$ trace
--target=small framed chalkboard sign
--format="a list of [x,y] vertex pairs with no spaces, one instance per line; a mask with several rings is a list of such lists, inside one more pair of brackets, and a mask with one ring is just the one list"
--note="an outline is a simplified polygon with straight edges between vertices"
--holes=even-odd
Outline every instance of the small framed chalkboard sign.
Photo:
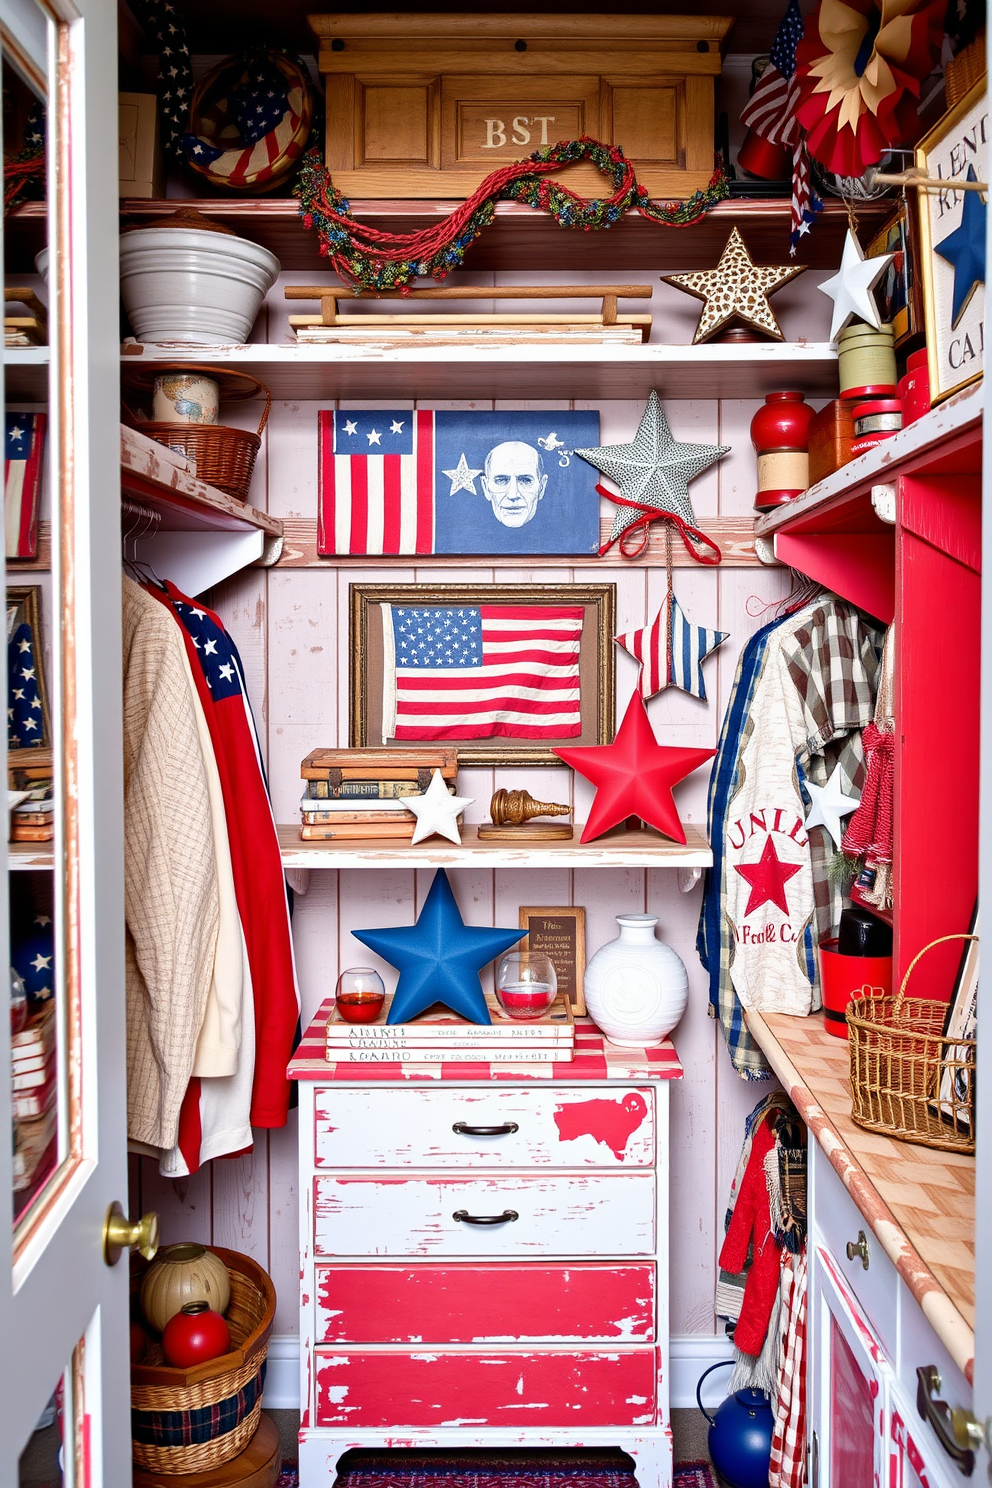
[[529,930],[527,949],[546,954],[554,965],[558,980],[558,991],[568,999],[575,1015],[586,1015],[584,992],[585,950],[585,908],[572,906],[530,907],[521,906],[519,912],[519,928]]

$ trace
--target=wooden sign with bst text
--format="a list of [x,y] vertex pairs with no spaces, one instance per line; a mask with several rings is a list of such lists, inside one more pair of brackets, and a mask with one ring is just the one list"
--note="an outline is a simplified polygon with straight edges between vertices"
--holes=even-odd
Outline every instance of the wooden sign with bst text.
[[[721,70],[720,48],[731,19],[711,16],[483,15],[312,15],[309,20],[320,41],[319,68],[326,77],[326,161],[336,187],[351,198],[467,198],[495,168],[524,158],[541,146],[586,135],[622,148],[651,195],[684,197],[707,185],[713,170],[714,80]],[[602,197],[611,188],[598,170],[584,162],[556,177],[581,194]]]

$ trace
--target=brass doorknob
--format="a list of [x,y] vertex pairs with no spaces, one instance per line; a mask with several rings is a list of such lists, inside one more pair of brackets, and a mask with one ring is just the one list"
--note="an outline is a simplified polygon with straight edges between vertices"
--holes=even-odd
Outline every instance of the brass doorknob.
[[115,1201],[108,1210],[104,1228],[104,1257],[109,1267],[117,1264],[124,1250],[137,1249],[146,1260],[152,1260],[159,1247],[159,1218],[157,1212],[149,1212],[134,1223],[127,1219],[120,1204]]

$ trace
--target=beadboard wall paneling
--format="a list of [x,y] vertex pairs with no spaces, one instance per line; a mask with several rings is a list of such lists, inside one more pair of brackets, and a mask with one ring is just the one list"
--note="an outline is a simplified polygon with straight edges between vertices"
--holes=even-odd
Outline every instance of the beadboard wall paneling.
[[[726,1200],[740,1148],[744,1116],[771,1086],[744,1083],[732,1071],[719,1030],[707,1013],[707,980],[694,950],[701,889],[680,893],[675,873],[659,870],[564,869],[548,872],[477,869],[451,875],[461,912],[468,923],[515,925],[520,903],[575,903],[587,907],[587,954],[615,935],[614,915],[625,910],[656,912],[660,934],[680,953],[689,971],[691,1002],[674,1036],[687,1076],[672,1092],[671,1299],[673,1335],[714,1335],[713,1295]],[[348,585],[353,582],[587,581],[590,570],[476,567],[447,570],[441,562],[389,567],[358,562],[351,568],[249,570],[221,586],[212,597],[242,652],[278,819],[294,821],[301,792],[299,761],[313,747],[348,743]],[[242,1248],[270,1269],[280,1297],[275,1332],[297,1332],[296,1115],[284,1131],[256,1133],[255,1151],[175,1183],[161,1179],[153,1162],[141,1159],[132,1189],[132,1210],[159,1209],[165,1241],[196,1239]],[[663,743],[715,748],[742,645],[790,589],[788,570],[755,568],[720,569],[677,570],[675,592],[695,623],[730,631],[730,638],[704,666],[708,703],[673,690],[650,704],[650,718]],[[413,871],[312,872],[308,894],[295,900],[294,941],[304,1023],[332,988],[339,967],[377,961],[351,934],[359,928],[413,921],[428,890],[430,874]],[[675,438],[731,445],[731,452],[691,485],[698,518],[752,515],[755,471],[748,430],[757,400],[677,400],[677,388],[661,387]],[[252,502],[280,517],[313,518],[317,505],[316,416],[327,400],[274,402],[252,488]],[[527,788],[541,799],[569,802],[584,819],[593,791],[564,768],[510,770],[474,769],[459,772],[459,793],[476,797],[465,818],[485,820],[494,784]],[[611,557],[602,563],[601,577],[617,584],[617,631],[642,624],[665,593],[665,570]],[[785,334],[825,340],[830,312],[826,298],[808,292],[823,275],[807,274],[775,299]],[[661,285],[651,305],[656,317],[653,339],[690,341],[698,306]],[[603,443],[632,438],[643,405],[618,401],[599,403]],[[705,822],[707,770],[676,788],[679,809],[686,820]],[[281,284],[271,293],[252,339],[287,340]],[[636,663],[617,650],[617,717],[636,686]],[[485,401],[454,403],[427,399],[402,406],[488,408]],[[236,422],[251,427],[251,404],[236,407]],[[505,403],[500,406],[562,408],[563,404]],[[541,282],[541,275],[519,275],[515,282]],[[476,273],[465,282],[493,282]]]

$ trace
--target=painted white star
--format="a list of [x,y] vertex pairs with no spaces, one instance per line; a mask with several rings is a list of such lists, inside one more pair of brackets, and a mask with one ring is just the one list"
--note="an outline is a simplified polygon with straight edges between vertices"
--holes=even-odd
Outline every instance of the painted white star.
[[39,953],[36,957],[30,964],[36,972],[50,968],[52,956],[44,956]]
[[451,488],[448,495],[453,495],[462,490],[469,491],[472,495],[477,494],[474,482],[477,477],[482,474],[482,470],[469,467],[464,452],[460,456],[457,467],[441,472],[451,480]]
[[394,434],[398,434],[402,432],[403,426],[405,421],[400,421],[392,420],[391,425],[390,432]]
[[346,434],[351,436],[357,434],[357,423],[354,421],[346,420],[344,426],[344,431]]
[[31,718],[29,718],[24,721],[23,726],[26,730],[35,730],[38,726],[37,722]]
[[219,674],[225,680],[229,680],[233,677],[234,671],[233,667],[229,664],[225,664],[219,668]]
[[889,254],[866,259],[856,236],[849,230],[846,236],[841,264],[838,273],[816,287],[834,302],[830,334],[830,341],[835,343],[839,334],[852,320],[858,319],[875,328],[880,328],[882,320],[871,291],[882,277],[895,255]]
[[23,435],[24,431],[22,428],[18,427],[10,430],[10,435],[13,439],[20,440]]
[[217,647],[217,642],[214,640],[209,640],[204,647],[204,656],[216,653]]
[[415,814],[417,821],[412,840],[413,845],[434,834],[443,836],[455,844],[461,843],[457,817],[474,799],[450,795],[440,770],[435,768],[427,791],[420,795],[399,798],[403,805]]
[[836,765],[825,786],[818,786],[807,780],[803,783],[811,798],[811,807],[805,822],[807,833],[815,826],[821,826],[828,832],[836,847],[840,848],[844,833],[842,819],[855,811],[861,797],[851,797],[843,795],[843,786],[840,767]]
[[381,435],[379,431],[373,429],[368,432],[367,438],[370,446],[373,445],[381,445]]
[[30,652],[31,648],[30,642],[23,638],[19,644],[18,648],[21,653],[26,652]]

